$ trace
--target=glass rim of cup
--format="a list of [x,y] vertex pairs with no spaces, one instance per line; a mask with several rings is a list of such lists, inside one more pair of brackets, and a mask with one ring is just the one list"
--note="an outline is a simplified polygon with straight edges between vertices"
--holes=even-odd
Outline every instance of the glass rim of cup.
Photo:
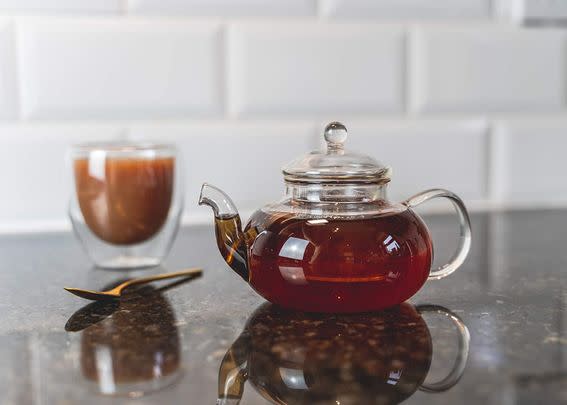
[[175,145],[166,143],[146,141],[141,142],[127,141],[106,141],[88,142],[71,145],[71,152],[74,157],[84,157],[93,154],[98,154],[102,153],[108,156],[136,156],[141,157],[143,156],[150,157],[171,156],[176,154],[177,149]]

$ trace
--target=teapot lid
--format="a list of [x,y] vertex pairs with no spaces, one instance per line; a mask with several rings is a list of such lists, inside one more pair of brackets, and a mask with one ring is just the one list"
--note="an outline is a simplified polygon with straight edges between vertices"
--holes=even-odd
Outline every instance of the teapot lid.
[[382,164],[373,158],[365,155],[347,152],[344,149],[344,143],[349,135],[346,128],[341,122],[331,122],[325,127],[324,136],[328,149],[324,152],[316,151],[299,158],[291,162],[283,168],[285,182],[302,183],[375,183],[382,184],[390,182],[391,168]]

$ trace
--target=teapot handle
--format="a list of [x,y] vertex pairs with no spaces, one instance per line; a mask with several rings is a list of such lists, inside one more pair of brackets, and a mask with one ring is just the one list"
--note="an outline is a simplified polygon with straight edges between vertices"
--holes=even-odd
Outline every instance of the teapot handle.
[[444,315],[453,321],[457,328],[459,333],[458,338],[458,354],[454,364],[450,372],[445,378],[438,382],[426,384],[422,384],[419,389],[422,391],[432,393],[445,391],[451,388],[459,381],[463,374],[468,358],[470,339],[470,335],[468,329],[461,318],[446,308],[436,305],[419,305],[415,307],[420,313],[427,312],[433,312]]
[[471,246],[471,227],[469,215],[463,202],[457,195],[447,190],[441,189],[430,189],[422,192],[411,197],[401,203],[410,208],[417,206],[433,198],[442,197],[448,198],[453,204],[458,215],[460,231],[459,244],[456,251],[448,263],[436,269],[431,271],[428,280],[436,279],[440,279],[452,273],[461,266],[468,254]]

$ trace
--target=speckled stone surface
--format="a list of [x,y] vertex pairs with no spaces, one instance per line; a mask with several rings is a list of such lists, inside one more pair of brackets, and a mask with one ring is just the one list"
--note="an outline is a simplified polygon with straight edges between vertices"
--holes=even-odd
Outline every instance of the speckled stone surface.
[[[473,216],[473,250],[463,267],[446,279],[430,282],[402,308],[376,314],[319,318],[299,313],[282,313],[268,305],[225,265],[216,249],[212,227],[183,228],[163,268],[125,273],[94,269],[71,233],[1,236],[0,246],[0,404],[115,404],[130,403],[157,404],[214,404],[220,394],[228,403],[263,404],[278,400],[282,403],[363,404],[402,401],[409,404],[445,403],[502,404],[560,403],[567,401],[567,211],[544,211],[478,214]],[[99,289],[130,277],[192,266],[205,267],[203,278],[172,286],[170,281],[133,291],[119,303],[91,304],[65,292],[63,286]],[[423,388],[445,378],[463,352],[451,313],[461,318],[471,334],[466,366],[458,383],[443,392],[427,392]],[[425,217],[434,237],[436,262],[441,265],[455,246],[456,225],[452,216]],[[442,310],[417,312],[429,303]]]

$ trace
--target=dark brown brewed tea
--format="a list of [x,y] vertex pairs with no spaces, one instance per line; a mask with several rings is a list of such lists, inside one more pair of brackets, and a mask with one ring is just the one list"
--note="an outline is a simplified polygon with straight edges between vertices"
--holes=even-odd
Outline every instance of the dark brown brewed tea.
[[74,163],[75,182],[79,206],[88,227],[95,235],[106,242],[118,245],[126,245],[144,242],[152,237],[161,229],[167,218],[172,199],[175,163],[174,158],[145,159],[141,158],[113,158],[104,160],[98,170],[92,170],[89,159],[77,159]]
[[[249,282],[256,291],[268,300],[284,307],[323,312],[355,312],[375,310],[398,304],[413,296],[425,282],[429,274],[432,257],[432,249],[430,237],[424,223],[409,209],[398,213],[354,219],[307,219],[288,214],[269,215],[261,211],[256,212],[242,235],[235,235],[234,240],[238,242],[225,259],[238,267],[241,260],[243,270],[248,269]],[[217,225],[226,230],[236,227],[235,218],[219,219]]]

